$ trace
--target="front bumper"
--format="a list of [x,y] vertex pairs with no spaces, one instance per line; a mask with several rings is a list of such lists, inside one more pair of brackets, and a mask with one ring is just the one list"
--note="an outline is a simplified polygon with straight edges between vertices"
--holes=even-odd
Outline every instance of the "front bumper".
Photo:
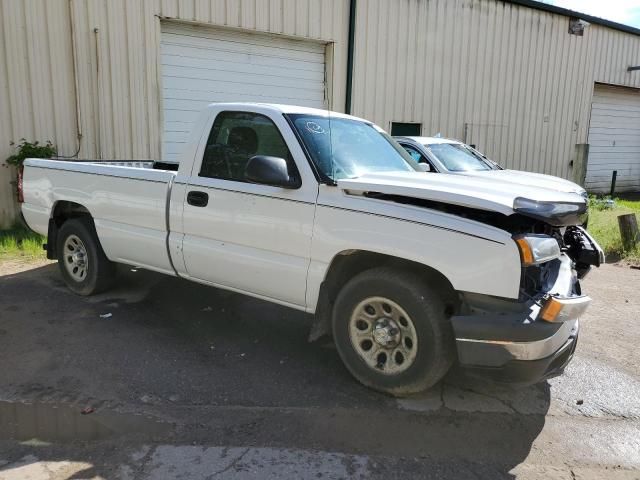
[[[564,329],[560,330],[549,338],[530,342],[476,341],[465,339],[457,339],[457,344],[460,364],[467,373],[489,378],[497,382],[524,384],[532,384],[562,374],[565,368],[571,360],[576,349],[579,330],[579,322],[575,320],[567,337]],[[560,346],[556,347],[558,342],[565,340]]]
[[557,263],[554,278],[545,294],[540,293],[535,301],[517,302],[470,294],[466,294],[466,301],[470,308],[466,315],[455,316],[451,319],[456,338],[459,365],[471,373],[487,375],[495,380],[513,383],[534,383],[561,374],[571,359],[576,347],[579,330],[579,318],[586,310],[592,299],[575,292],[580,290],[570,259],[564,256]]

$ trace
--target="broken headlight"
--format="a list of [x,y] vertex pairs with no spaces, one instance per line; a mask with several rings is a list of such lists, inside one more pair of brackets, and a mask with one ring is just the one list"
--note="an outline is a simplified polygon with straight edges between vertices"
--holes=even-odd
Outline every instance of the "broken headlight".
[[546,262],[553,260],[560,257],[561,253],[560,247],[557,240],[553,237],[545,235],[537,235],[529,234],[527,235],[517,235],[513,237],[518,246],[523,266],[539,265]]

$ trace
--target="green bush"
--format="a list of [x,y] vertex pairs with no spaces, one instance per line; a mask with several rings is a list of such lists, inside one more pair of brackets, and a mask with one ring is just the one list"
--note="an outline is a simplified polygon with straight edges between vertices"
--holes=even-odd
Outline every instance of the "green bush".
[[6,159],[6,163],[20,168],[26,158],[50,158],[57,155],[57,148],[52,142],[48,141],[44,144],[41,144],[37,141],[33,142],[29,142],[23,138],[18,144],[10,141],[10,145],[17,148],[17,152]]

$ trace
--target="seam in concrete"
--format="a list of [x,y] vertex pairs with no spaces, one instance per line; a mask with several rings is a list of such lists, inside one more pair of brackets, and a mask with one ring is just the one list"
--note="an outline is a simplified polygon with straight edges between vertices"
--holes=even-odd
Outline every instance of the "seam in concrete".
[[228,471],[232,468],[236,466],[249,451],[251,447],[248,447],[226,467],[225,468],[215,472],[205,478],[208,480],[210,480],[215,477]]
[[[460,391],[476,395],[493,400],[506,407],[510,411],[506,414],[520,414],[514,407],[507,402],[500,398],[496,396],[489,394],[477,391],[471,388],[467,387],[459,386],[454,386]],[[447,407],[443,397],[443,403],[444,407],[451,411],[457,411]],[[467,413],[490,413],[479,411],[470,411]],[[536,416],[536,414],[521,414],[524,415],[532,415]]]
[[134,479],[138,480],[142,480],[144,478],[145,470],[146,466],[150,461],[158,446],[153,446],[149,448],[149,449],[139,462],[139,466],[135,470]]

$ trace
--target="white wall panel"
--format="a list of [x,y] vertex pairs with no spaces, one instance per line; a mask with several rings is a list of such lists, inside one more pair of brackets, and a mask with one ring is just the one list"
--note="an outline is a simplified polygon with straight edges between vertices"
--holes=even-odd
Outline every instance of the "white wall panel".
[[617,171],[616,192],[640,190],[640,89],[634,89],[597,85],[594,93],[589,132],[589,139],[590,149],[586,180],[586,186],[590,191],[604,193],[610,191],[611,180],[613,171]]
[[299,105],[318,108],[326,108],[325,95],[325,44],[317,41],[292,39],[268,34],[246,33],[226,28],[185,25],[175,22],[162,23],[161,50],[162,98],[164,121],[162,158],[167,161],[178,162],[192,127],[202,109],[212,102],[268,102]]

